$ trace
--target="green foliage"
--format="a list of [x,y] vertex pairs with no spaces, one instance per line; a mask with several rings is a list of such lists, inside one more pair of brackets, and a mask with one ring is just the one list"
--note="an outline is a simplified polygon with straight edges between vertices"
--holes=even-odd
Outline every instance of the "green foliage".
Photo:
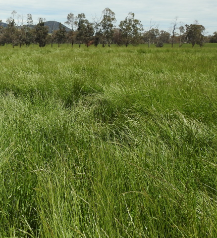
[[59,30],[57,30],[54,34],[54,39],[57,41],[58,45],[59,47],[59,45],[64,43],[66,40],[66,31],[65,27],[61,24],[59,24]]
[[143,27],[140,21],[139,20],[134,18],[134,13],[130,12],[127,17],[126,17],[124,21],[121,21],[119,25],[121,33],[124,42],[127,47],[129,44],[137,45],[138,44],[140,40],[141,32],[143,29]]
[[153,29],[151,29],[148,31],[144,32],[143,37],[144,41],[148,43],[150,48],[150,44],[156,44],[160,35],[160,33],[159,29],[151,28]]
[[197,24],[192,24],[190,25],[186,25],[186,38],[188,42],[192,44],[192,46],[193,48],[195,44],[197,44],[201,46],[203,46],[204,38],[203,32],[205,31],[205,27],[201,25]]
[[211,35],[210,42],[211,43],[217,43],[217,32],[215,32],[214,32],[212,37]]
[[185,44],[181,48],[165,44],[163,48],[149,47],[145,45],[123,47],[97,48],[93,46],[83,49],[73,48],[66,45],[41,48],[34,46],[13,49],[9,46],[0,47],[0,62],[1,66],[0,93],[0,237],[161,237],[217,237],[217,182],[216,178],[217,168],[217,105],[216,44],[207,44],[202,48]]
[[90,41],[94,34],[94,31],[92,23],[91,23],[86,19],[85,18],[85,14],[83,13],[80,14],[79,13],[77,17],[78,21],[78,33],[76,37],[76,39],[81,43],[85,43],[87,47],[88,46],[88,42]]
[[39,46],[40,47],[44,47],[46,45],[46,41],[48,34],[48,28],[45,26],[43,21],[41,19],[37,25],[36,24],[35,31],[35,40],[37,44],[38,42]]
[[7,28],[5,29],[3,39],[4,37],[3,43],[12,44],[13,46],[13,47],[18,44],[17,33],[17,29],[15,23],[16,22],[12,19],[9,19],[8,22]]
[[105,8],[102,13],[103,14],[102,19],[100,23],[100,27],[102,34],[102,40],[104,45],[106,43],[111,44],[112,39],[114,31],[114,24],[116,21],[115,14],[111,9],[107,8]]

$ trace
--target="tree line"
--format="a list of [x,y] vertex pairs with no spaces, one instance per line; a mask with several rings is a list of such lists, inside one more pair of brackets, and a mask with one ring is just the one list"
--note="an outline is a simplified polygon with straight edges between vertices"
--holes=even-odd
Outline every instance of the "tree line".
[[6,27],[0,26],[0,45],[10,44],[14,47],[19,45],[20,47],[23,45],[29,46],[31,44],[37,44],[41,47],[44,47],[47,43],[52,45],[55,43],[59,45],[66,43],[70,43],[73,47],[74,43],[79,45],[84,44],[88,47],[92,44],[96,46],[100,44],[104,47],[106,45],[110,46],[112,44],[125,45],[126,47],[130,44],[135,45],[145,43],[149,45],[154,44],[158,47],[162,47],[166,43],[171,43],[172,47],[176,43],[178,43],[180,47],[185,43],[191,43],[193,48],[195,44],[202,46],[206,42],[217,42],[217,32],[214,32],[213,36],[206,37],[204,34],[205,32],[205,27],[197,22],[189,25],[182,25],[177,23],[177,19],[173,24],[172,31],[168,32],[163,30],[159,30],[154,24],[150,24],[149,30],[144,31],[141,21],[135,18],[135,14],[131,12],[127,15],[125,19],[121,21],[119,25],[115,27],[116,19],[115,14],[110,8],[106,8],[102,11],[102,15],[100,20],[95,19],[91,22],[86,18],[84,13],[79,14],[76,16],[72,13],[68,13],[66,23],[71,31],[67,31],[65,26],[59,23],[59,29],[49,33],[48,28],[45,24],[45,19],[40,18],[37,24],[33,25],[32,14],[27,14],[26,24],[23,24],[23,18],[20,24],[15,22],[16,11],[12,11],[12,17],[8,18]]

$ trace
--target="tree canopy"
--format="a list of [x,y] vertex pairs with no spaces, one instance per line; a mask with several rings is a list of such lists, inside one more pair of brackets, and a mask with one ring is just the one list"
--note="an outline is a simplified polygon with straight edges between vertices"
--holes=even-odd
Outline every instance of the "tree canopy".
[[8,44],[12,44],[13,46],[20,45],[20,47],[24,44],[29,45],[35,43],[42,47],[49,43],[56,43],[59,45],[66,42],[71,44],[78,43],[79,45],[84,44],[88,46],[93,43],[96,47],[99,44],[106,45],[115,44],[128,46],[129,44],[136,45],[142,43],[148,43],[149,48],[151,44],[158,46],[162,46],[166,43],[170,43],[173,47],[174,42],[181,46],[185,43],[192,44],[192,48],[197,44],[200,46],[209,41],[213,43],[217,42],[217,33],[213,32],[213,36],[205,37],[204,33],[205,31],[205,27],[197,22],[193,24],[188,24],[184,25],[177,22],[177,18],[170,32],[158,29],[155,24],[150,24],[149,30],[143,31],[143,26],[140,20],[135,18],[135,14],[131,11],[124,20],[120,21],[119,25],[115,27],[116,19],[115,13],[109,8],[105,8],[102,12],[101,18],[96,21],[96,17],[92,22],[87,19],[84,13],[81,13],[76,16],[71,12],[66,16],[65,24],[70,27],[66,29],[61,23],[58,30],[53,28],[59,24],[55,21],[49,21],[49,26],[50,30],[48,33],[48,29],[45,25],[45,20],[41,17],[38,23],[34,26],[32,14],[27,14],[25,22],[26,24],[17,20],[17,12],[13,11],[7,21],[7,24],[0,22],[0,45]]
[[143,29],[143,27],[141,23],[138,19],[135,19],[135,14],[131,12],[130,12],[126,18],[125,19],[125,20],[120,22],[119,26],[122,36],[124,43],[127,47],[130,43],[131,44],[135,45],[139,43],[141,35],[141,33]]
[[197,44],[201,46],[203,45],[204,41],[204,37],[203,32],[205,31],[205,27],[203,25],[195,24],[186,25],[188,24],[184,25],[186,26],[186,38],[187,42],[192,44],[192,46],[193,48],[195,44]]

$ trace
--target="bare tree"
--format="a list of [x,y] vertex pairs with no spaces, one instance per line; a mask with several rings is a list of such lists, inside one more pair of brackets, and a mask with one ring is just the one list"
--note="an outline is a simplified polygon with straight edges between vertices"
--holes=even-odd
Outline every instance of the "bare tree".
[[14,21],[15,19],[15,17],[17,13],[14,9],[11,14],[12,14],[13,18]]
[[172,36],[171,39],[172,37],[171,43],[173,48],[175,36],[177,27],[178,22],[177,24],[178,17],[177,16],[172,24]]

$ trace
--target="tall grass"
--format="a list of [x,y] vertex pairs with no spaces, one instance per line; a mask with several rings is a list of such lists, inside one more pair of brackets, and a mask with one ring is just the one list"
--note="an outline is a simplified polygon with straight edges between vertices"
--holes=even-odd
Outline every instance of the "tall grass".
[[202,48],[185,45],[181,48],[167,46],[163,48],[149,48],[143,45],[136,47],[115,47],[107,48],[97,47],[81,48],[68,46],[39,48],[34,46],[20,48],[0,47],[0,237],[217,237],[217,120],[217,67],[216,46],[212,44]]

